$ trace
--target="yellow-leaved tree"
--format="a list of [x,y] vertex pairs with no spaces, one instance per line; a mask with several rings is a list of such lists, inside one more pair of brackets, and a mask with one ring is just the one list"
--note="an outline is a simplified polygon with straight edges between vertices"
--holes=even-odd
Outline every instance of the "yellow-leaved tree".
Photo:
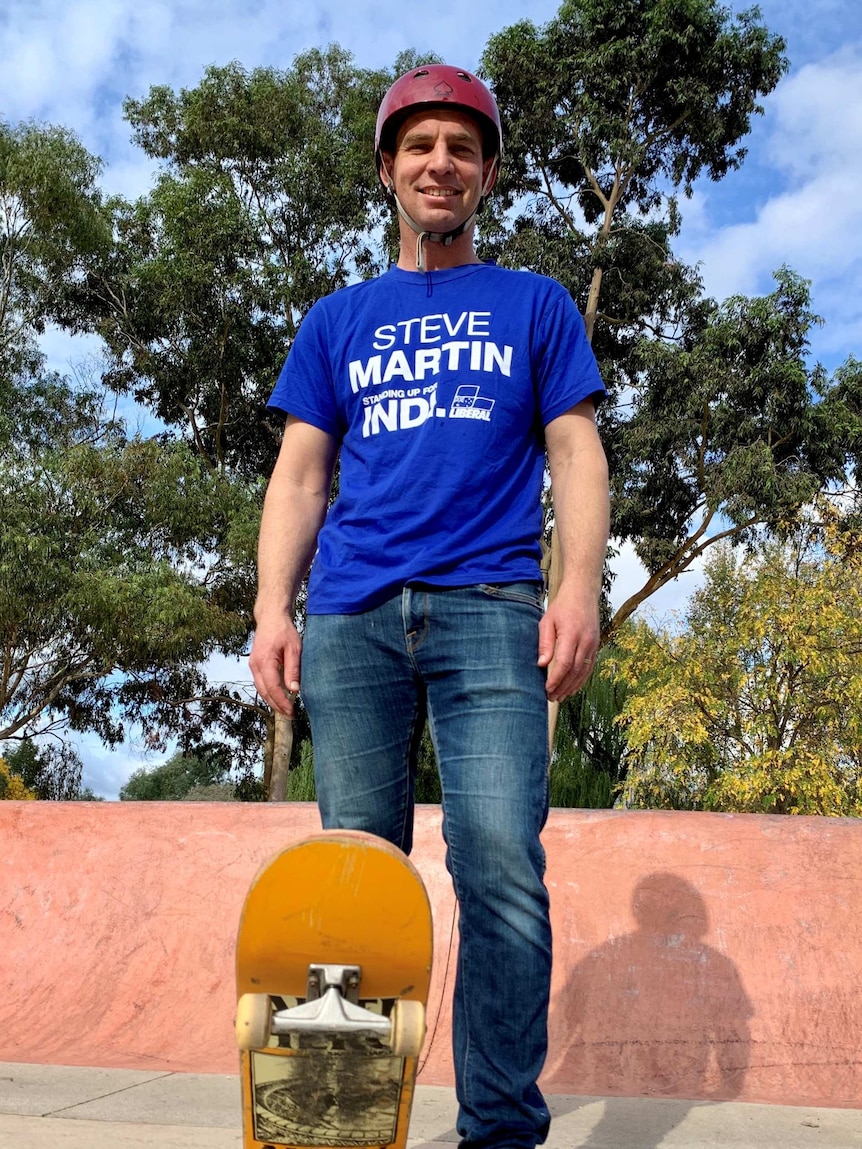
[[0,757],[0,800],[35,800],[37,796],[34,792],[27,788],[21,778],[12,773],[6,761]]
[[641,621],[618,634],[619,650],[606,671],[620,675],[629,690],[621,720],[626,725],[628,768],[622,799],[628,806],[785,814],[862,815],[862,532],[849,531],[825,505],[817,522],[786,543],[769,542],[754,554],[737,555],[728,546],[707,565],[705,584],[691,598],[678,627],[654,630]]

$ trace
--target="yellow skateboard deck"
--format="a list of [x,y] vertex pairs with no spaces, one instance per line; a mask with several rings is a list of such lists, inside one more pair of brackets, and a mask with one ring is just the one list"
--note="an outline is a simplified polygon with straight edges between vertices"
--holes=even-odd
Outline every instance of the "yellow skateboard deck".
[[370,1149],[404,1149],[422,1040],[432,961],[432,921],[428,897],[418,871],[400,850],[377,837],[354,831],[323,831],[284,849],[267,862],[257,874],[246,898],[236,939],[237,1039],[241,1050],[244,1149],[306,1149],[337,1146]]

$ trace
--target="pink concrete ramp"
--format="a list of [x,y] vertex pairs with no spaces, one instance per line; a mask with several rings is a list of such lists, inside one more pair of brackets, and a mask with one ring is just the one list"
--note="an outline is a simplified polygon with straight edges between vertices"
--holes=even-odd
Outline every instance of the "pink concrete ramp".
[[[553,811],[545,834],[555,942],[550,1055],[543,1083],[551,1092],[744,1100],[825,1106],[862,1106],[862,821],[651,812]],[[2,1061],[230,1073],[238,1067],[233,1038],[233,943],[241,905],[254,872],[270,853],[320,826],[314,806],[168,803],[69,804],[0,802],[0,1057]],[[456,941],[454,898],[444,864],[439,808],[419,809],[413,858],[428,886],[435,915],[435,970],[420,1081],[451,1085],[451,999]]]
[[[6,803],[0,804],[0,829],[4,858],[0,892],[0,1060],[188,1072],[234,1073],[239,1067],[232,1022],[235,1004],[234,951],[236,931],[246,891],[261,864],[281,847],[321,828],[316,807],[309,804],[267,805],[201,803]],[[443,860],[432,839],[439,836],[439,821],[431,810],[417,820],[415,861],[425,882],[434,911],[434,972],[429,1003],[427,1054],[433,1051],[454,923],[454,898]]]
[[558,812],[550,821],[546,841],[556,954],[547,1078],[559,1092],[860,1107],[862,1089],[862,820],[666,812]]

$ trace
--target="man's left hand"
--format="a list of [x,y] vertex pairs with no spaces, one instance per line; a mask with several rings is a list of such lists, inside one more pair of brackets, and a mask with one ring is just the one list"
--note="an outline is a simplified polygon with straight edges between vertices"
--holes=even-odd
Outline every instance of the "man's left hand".
[[549,701],[560,702],[577,692],[586,682],[593,670],[600,643],[600,624],[597,604],[568,597],[562,587],[550,604],[539,625],[539,649],[538,666],[547,667],[546,693]]

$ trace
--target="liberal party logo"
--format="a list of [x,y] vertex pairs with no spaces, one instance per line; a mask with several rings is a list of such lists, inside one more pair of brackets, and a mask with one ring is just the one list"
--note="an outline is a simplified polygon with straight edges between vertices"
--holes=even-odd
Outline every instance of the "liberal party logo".
[[485,398],[480,395],[478,385],[460,385],[457,389],[450,408],[449,418],[462,418],[483,420],[490,422],[491,412],[495,404],[494,400]]

